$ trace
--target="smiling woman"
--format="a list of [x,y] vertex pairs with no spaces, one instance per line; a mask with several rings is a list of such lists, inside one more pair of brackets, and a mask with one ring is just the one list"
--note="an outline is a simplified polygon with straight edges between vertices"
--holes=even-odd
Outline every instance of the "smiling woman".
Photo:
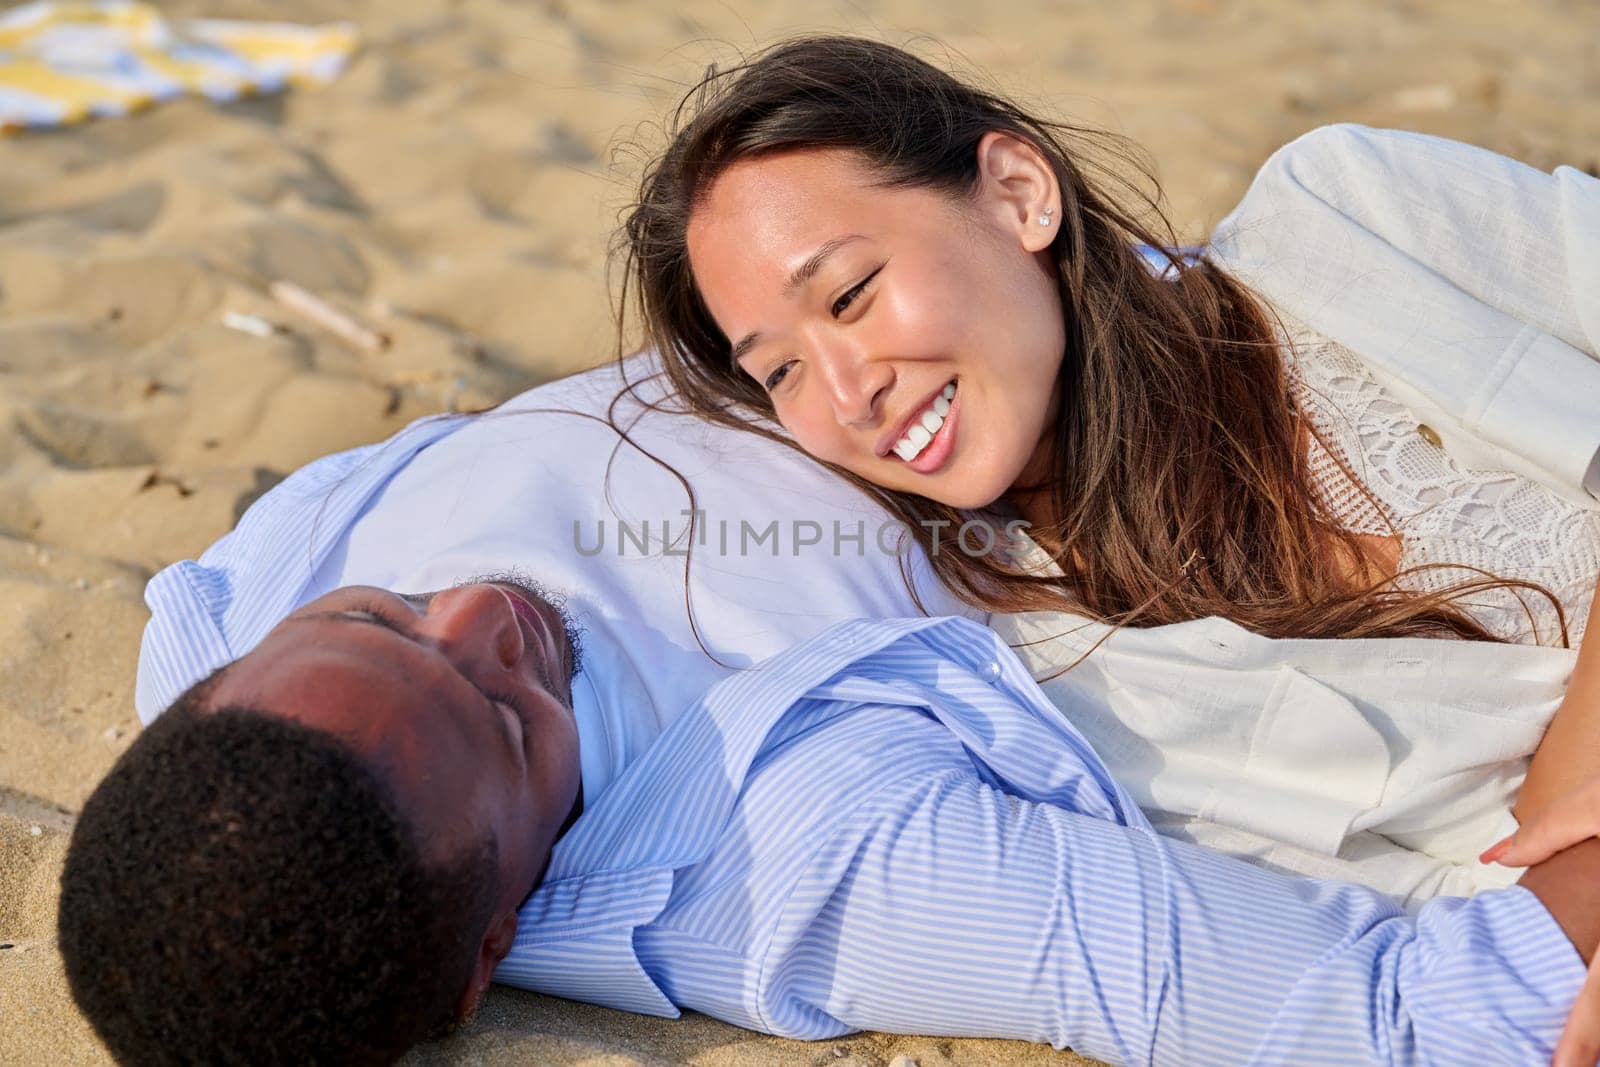
[[[707,187],[687,227],[687,253],[706,308],[729,336],[741,336],[731,354],[739,372],[762,386],[778,418],[807,452],[882,487],[920,494],[957,508],[982,508],[1021,478],[1042,476],[1041,429],[1052,415],[1052,386],[1060,369],[1064,340],[1061,304],[1046,252],[1054,232],[1033,222],[1058,196],[1046,159],[1026,141],[995,132],[978,143],[977,160],[995,193],[976,206],[923,187],[874,189],[879,177],[851,151],[793,151],[733,162]],[[976,431],[955,447],[963,414]],[[895,352],[897,360],[872,359],[873,352]],[[815,243],[819,234],[844,234]],[[1037,258],[1012,254],[1017,246]]]
[[[669,147],[647,172],[625,228],[622,319],[636,313],[680,399],[703,417],[792,443],[854,481],[907,523],[947,586],[975,606],[995,613],[1062,608],[1114,625],[1154,626],[1220,615],[1268,637],[1450,637],[1563,641],[1586,605],[1585,559],[1600,558],[1600,523],[1584,528],[1573,575],[1506,557],[1465,558],[1426,525],[1447,513],[1470,525],[1488,512],[1469,501],[1406,530],[1406,519],[1438,502],[1447,471],[1406,498],[1356,476],[1375,465],[1360,449],[1395,427],[1368,427],[1398,404],[1357,391],[1348,405],[1364,404],[1355,439],[1340,438],[1354,410],[1328,410],[1326,398],[1353,377],[1334,354],[1302,361],[1298,327],[1208,254],[1153,273],[1138,248],[1174,249],[1179,244],[1159,206],[1160,190],[1122,138],[1037,117],[896,47],[858,38],[816,37],[788,41],[702,81],[677,110]],[[1037,559],[936,551],[936,535],[974,517],[1027,520]],[[1550,522],[1584,527],[1583,515],[1547,492]],[[1517,629],[1535,601],[1546,605],[1536,624]],[[750,411],[779,422],[784,433],[747,417]]]
[[[623,316],[637,315],[682,403],[708,420],[761,433],[811,455],[876,498],[916,537],[946,587],[982,611],[1163,831],[1301,873],[1357,879],[1412,900],[1508,883],[1473,858],[1506,828],[1523,781],[1534,798],[1592,768],[1581,747],[1538,741],[1560,700],[1562,668],[1587,625],[1600,565],[1600,490],[1584,474],[1600,468],[1600,284],[1600,183],[1570,167],[1547,175],[1502,156],[1439,138],[1346,125],[1312,131],[1276,152],[1203,251],[1152,271],[1141,249],[1176,249],[1155,183],[1125,140],[1040,117],[887,43],[816,36],[782,43],[729,70],[713,71],[687,98],[626,222]],[[955,552],[946,533],[972,521],[1028,535]]]

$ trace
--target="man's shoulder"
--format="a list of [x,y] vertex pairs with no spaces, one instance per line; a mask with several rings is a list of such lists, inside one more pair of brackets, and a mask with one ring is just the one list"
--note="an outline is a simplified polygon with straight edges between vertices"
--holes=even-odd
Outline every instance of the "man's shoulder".
[[304,591],[326,555],[373,494],[417,452],[460,426],[461,416],[436,416],[418,420],[388,439],[319,458],[289,475],[251,504],[232,529],[207,548],[197,560],[177,560],[154,575],[146,586],[145,601],[152,614],[143,636],[136,688],[136,709],[142,722],[149,723],[188,687],[253,646],[267,630],[302,601]]

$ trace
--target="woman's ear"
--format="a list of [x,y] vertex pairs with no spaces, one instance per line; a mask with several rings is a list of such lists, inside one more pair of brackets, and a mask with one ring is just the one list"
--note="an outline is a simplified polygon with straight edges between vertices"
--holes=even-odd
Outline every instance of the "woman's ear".
[[978,200],[981,206],[992,213],[1009,232],[1014,232],[1024,250],[1036,253],[1049,246],[1055,238],[1060,222],[1059,186],[1054,172],[1044,154],[1029,140],[1003,131],[990,131],[981,138],[976,149],[979,178]]

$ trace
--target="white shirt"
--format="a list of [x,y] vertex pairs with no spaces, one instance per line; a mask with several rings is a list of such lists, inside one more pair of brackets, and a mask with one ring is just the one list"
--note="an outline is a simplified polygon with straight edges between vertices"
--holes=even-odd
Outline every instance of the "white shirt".
[[[1476,864],[1475,854],[1516,825],[1508,812],[1535,749],[1564,692],[1577,654],[1569,649],[1447,640],[1276,640],[1255,635],[1222,618],[1117,632],[1087,659],[1042,686],[1147,810],[1158,829],[1274,867],[1365,882],[1414,906],[1431,896],[1507,884],[1517,872]],[[1315,131],[1284,147],[1264,165],[1241,204],[1218,227],[1207,257],[1236,275],[1292,322],[1358,356],[1364,370],[1438,439],[1438,448],[1462,470],[1512,472],[1585,514],[1595,511],[1600,484],[1586,489],[1600,445],[1600,182],[1567,167],[1548,175],[1482,149],[1417,134],[1336,125]],[[993,625],[1041,679],[1077,661],[1107,630],[1065,613],[992,616]]]
[[[927,559],[912,545],[903,560],[888,516],[861,492],[792,449],[669,409],[651,357],[643,356],[538,387],[483,415],[425,417],[385,442],[318,459],[279,484],[196,561],[181,561],[156,574],[145,591],[152,614],[141,650],[136,702],[141,721],[148,723],[192,683],[251,649],[287,613],[341,585],[366,584],[403,592],[431,591],[513,566],[561,595],[583,634],[585,668],[574,683],[585,801],[595,799],[688,705],[720,678],[774,655],[844,619],[913,616],[918,604],[905,585],[901,563],[909,567],[923,604],[934,614],[978,615],[933,581]],[[624,444],[603,420],[626,381],[640,384],[614,408],[633,445]],[[689,480],[698,512],[691,556],[687,532],[691,499],[671,469]]]
[[1339,523],[1358,534],[1400,538],[1396,586],[1414,592],[1442,591],[1488,574],[1542,585],[1550,597],[1526,588],[1504,587],[1475,592],[1454,602],[1501,641],[1561,645],[1564,621],[1568,642],[1577,647],[1585,630],[1600,566],[1600,512],[1514,471],[1469,469],[1434,442],[1435,434],[1366,370],[1359,356],[1303,327],[1293,330],[1283,351],[1298,406],[1321,437],[1309,441],[1310,471],[1317,490]]

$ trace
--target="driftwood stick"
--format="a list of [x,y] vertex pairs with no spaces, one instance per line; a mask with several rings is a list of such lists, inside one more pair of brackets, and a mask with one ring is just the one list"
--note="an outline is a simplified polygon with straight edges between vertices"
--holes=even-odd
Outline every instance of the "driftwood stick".
[[369,326],[351,314],[337,307],[290,281],[276,279],[268,287],[268,293],[275,300],[337,336],[361,351],[375,353],[386,349],[390,343],[390,337]]

